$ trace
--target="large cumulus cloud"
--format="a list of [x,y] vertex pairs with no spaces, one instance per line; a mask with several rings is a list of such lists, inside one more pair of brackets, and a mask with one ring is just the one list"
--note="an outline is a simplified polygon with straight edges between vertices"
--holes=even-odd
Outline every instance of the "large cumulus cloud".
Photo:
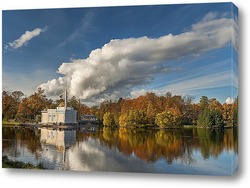
[[150,38],[145,36],[137,38],[113,39],[101,48],[93,50],[86,59],[77,59],[61,64],[57,71],[64,76],[49,81],[39,86],[45,89],[47,95],[54,96],[61,94],[66,88],[71,96],[75,96],[82,99],[86,99],[94,101],[128,96],[134,87],[149,83],[158,75],[164,73],[175,70],[174,68],[167,66],[167,61],[174,60],[181,58],[199,55],[207,51],[220,48],[228,44],[233,44],[237,51],[237,42],[238,38],[235,31],[237,28],[234,19],[226,18],[219,18],[211,12],[197,23],[192,25],[189,30],[177,35],[168,34],[158,38]]

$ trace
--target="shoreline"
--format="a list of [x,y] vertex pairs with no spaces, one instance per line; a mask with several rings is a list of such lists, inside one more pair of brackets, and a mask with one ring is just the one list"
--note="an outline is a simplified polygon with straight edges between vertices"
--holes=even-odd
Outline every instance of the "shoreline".
[[19,161],[14,161],[10,159],[6,156],[2,156],[2,168],[9,168],[24,169],[45,169],[41,164],[37,165],[34,165],[30,163],[26,163]]
[[[66,129],[64,130],[70,129],[74,129],[86,127],[93,126],[93,127],[100,126],[106,127],[100,124],[101,125],[98,125],[80,124],[74,125],[60,125],[42,124],[23,123],[16,123],[10,124],[12,123],[4,124],[4,121],[2,124],[2,127],[6,127],[21,128],[19,127],[26,128],[42,128],[61,129]],[[162,128],[157,126],[141,127],[123,126],[109,127],[112,128],[125,128],[146,129],[165,130],[170,130],[177,129],[175,130],[186,129],[196,128],[207,129],[230,129],[238,126],[228,126],[220,127],[216,126],[212,127],[200,127],[192,125],[184,125],[181,127],[172,127]]]

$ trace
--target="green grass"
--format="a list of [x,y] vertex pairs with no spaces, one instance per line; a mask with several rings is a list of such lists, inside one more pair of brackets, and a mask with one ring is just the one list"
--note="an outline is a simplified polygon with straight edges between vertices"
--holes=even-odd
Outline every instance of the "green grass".
[[9,121],[2,121],[2,125],[19,125],[20,123],[19,122]]
[[193,128],[197,126],[191,125],[183,125],[183,128]]
[[28,169],[44,169],[40,163],[38,166],[33,165],[29,163],[25,163],[16,161],[13,161],[9,159],[8,158],[7,156],[3,156],[2,159],[2,168],[13,168]]

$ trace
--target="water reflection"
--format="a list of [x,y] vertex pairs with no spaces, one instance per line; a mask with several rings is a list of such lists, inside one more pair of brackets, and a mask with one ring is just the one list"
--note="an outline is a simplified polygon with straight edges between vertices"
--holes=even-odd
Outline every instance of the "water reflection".
[[59,129],[53,130],[45,128],[43,128],[42,127],[41,132],[40,140],[42,144],[47,144],[56,146],[56,147],[60,153],[61,152],[68,148],[72,145],[76,143],[76,130],[67,130]]
[[235,170],[236,166],[232,168],[232,163],[236,162],[238,154],[238,129],[230,129],[221,131],[217,130],[212,131],[207,129],[191,129],[169,130],[155,130],[137,129],[119,128],[115,129],[105,128],[101,130],[86,131],[86,128],[70,130],[52,130],[44,128],[40,130],[24,129],[3,128],[3,154],[18,160],[28,161],[35,164],[41,162],[47,169],[68,170],[93,171],[115,171],[138,172],[184,173],[201,174],[214,174],[229,175]]
[[50,169],[63,170],[67,170],[68,159],[67,158],[67,151],[70,147],[76,143],[76,130],[71,130],[57,129],[53,130],[53,129],[42,128],[41,131],[40,135],[40,139],[42,147],[42,162],[44,167]]

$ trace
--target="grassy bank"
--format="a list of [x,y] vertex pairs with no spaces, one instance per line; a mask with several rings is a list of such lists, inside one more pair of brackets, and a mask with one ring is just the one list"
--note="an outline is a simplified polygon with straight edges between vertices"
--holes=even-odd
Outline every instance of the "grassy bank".
[[2,168],[13,168],[28,169],[45,169],[41,166],[43,165],[40,165],[36,166],[29,163],[18,162],[18,161],[16,162],[9,159],[8,158],[7,156],[3,156],[2,159]]
[[19,122],[9,121],[2,121],[2,125],[20,125],[20,123]]

